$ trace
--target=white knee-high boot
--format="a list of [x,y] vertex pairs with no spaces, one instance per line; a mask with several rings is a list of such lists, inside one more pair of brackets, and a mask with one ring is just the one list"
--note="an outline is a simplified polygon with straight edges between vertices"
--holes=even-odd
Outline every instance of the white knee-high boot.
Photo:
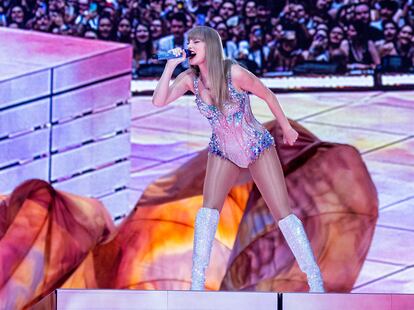
[[307,276],[310,292],[325,292],[323,284],[323,281],[320,270],[315,260],[313,252],[302,223],[293,213],[278,222],[280,228],[286,240],[298,263],[300,268]]
[[205,272],[210,260],[210,255],[219,219],[219,212],[217,209],[207,208],[203,208],[198,211],[195,222],[194,241],[192,263],[193,261],[192,270],[192,279],[191,290],[204,290],[205,276]]

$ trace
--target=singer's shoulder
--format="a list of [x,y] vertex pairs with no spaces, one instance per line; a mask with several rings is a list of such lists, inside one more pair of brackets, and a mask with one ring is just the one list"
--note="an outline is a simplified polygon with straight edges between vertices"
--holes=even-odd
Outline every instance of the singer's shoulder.
[[229,72],[232,83],[234,87],[238,90],[245,90],[246,85],[250,85],[254,84],[255,76],[255,75],[248,70],[242,66],[236,63],[233,63],[230,68]]
[[230,70],[231,77],[234,79],[242,78],[247,75],[245,74],[250,74],[252,73],[238,63],[232,63],[229,72]]

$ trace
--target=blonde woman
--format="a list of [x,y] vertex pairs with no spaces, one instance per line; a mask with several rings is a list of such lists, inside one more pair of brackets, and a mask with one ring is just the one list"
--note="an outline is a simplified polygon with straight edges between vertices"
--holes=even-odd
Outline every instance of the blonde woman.
[[212,128],[212,134],[209,146],[209,153],[203,192],[203,207],[196,213],[191,290],[204,290],[205,271],[209,263],[211,250],[219,219],[219,215],[227,195],[237,178],[241,168],[248,168],[275,220],[278,224],[302,271],[306,273],[311,292],[324,292],[323,281],[301,221],[293,214],[289,205],[287,191],[281,166],[275,147],[274,139],[270,134],[254,117],[250,107],[249,92],[265,100],[283,129],[283,142],[293,146],[299,134],[291,127],[275,96],[256,76],[229,60],[224,59],[220,36],[213,28],[199,25],[188,32],[189,41],[188,48],[193,54],[189,59],[190,69],[180,74],[169,87],[169,83],[175,67],[186,58],[184,51],[179,48],[172,50],[179,58],[168,60],[167,64],[154,92],[152,101],[155,106],[165,106],[189,91],[195,94],[195,100],[201,114],[207,118]]

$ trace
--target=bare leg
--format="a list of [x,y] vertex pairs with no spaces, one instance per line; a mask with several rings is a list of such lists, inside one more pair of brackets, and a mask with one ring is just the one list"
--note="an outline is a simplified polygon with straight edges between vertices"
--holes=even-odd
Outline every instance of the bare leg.
[[209,263],[211,250],[219,219],[219,213],[222,209],[226,196],[236,180],[240,172],[240,168],[231,162],[227,160],[214,155],[209,155],[207,165],[206,174],[203,191],[203,207],[198,211],[195,222],[194,243],[193,254],[192,279],[191,290],[203,290],[205,281],[205,271]]
[[284,176],[276,150],[272,147],[264,152],[254,163],[249,166],[252,177],[261,193],[275,220],[278,222],[280,229],[284,236],[298,263],[301,270],[306,273],[310,290],[310,292],[324,292],[323,281],[319,268],[315,260],[314,255],[302,223],[292,212],[289,204],[287,191]]

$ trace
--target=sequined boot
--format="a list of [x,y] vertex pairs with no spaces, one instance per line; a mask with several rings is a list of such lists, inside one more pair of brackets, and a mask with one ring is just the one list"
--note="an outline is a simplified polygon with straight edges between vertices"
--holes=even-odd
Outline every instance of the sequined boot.
[[204,290],[205,274],[206,269],[209,263],[214,237],[216,232],[219,219],[219,212],[217,209],[205,208],[201,208],[197,214],[195,223],[194,242],[192,262],[193,262],[192,271],[192,279],[191,290]]
[[290,214],[278,222],[280,228],[286,240],[298,263],[301,270],[306,273],[310,290],[309,292],[325,292],[323,284],[323,281],[320,270],[316,262],[308,239],[302,223],[294,214]]

